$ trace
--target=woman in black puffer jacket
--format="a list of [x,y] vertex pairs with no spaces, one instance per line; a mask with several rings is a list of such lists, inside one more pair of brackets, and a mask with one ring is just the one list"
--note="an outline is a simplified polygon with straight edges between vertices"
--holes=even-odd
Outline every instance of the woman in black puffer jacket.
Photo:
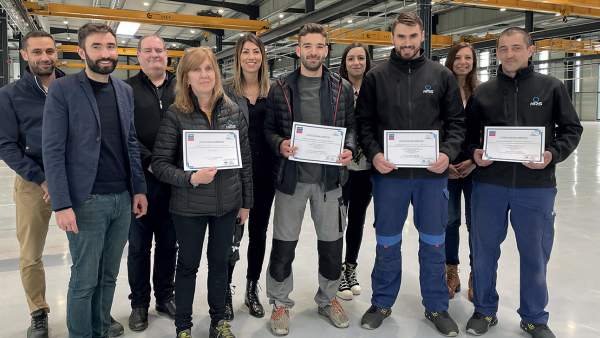
[[[187,51],[181,60],[177,72],[176,102],[168,109],[161,123],[154,145],[152,167],[155,176],[160,180],[172,184],[170,207],[178,239],[179,249],[175,283],[175,292],[177,337],[191,337],[192,313],[196,276],[200,261],[205,233],[208,226],[209,234],[207,255],[208,259],[208,300],[211,319],[210,337],[234,337],[229,330],[230,326],[224,320],[229,256],[236,220],[244,222],[253,203],[252,186],[251,154],[248,138],[248,125],[239,107],[223,94],[216,56],[206,47],[197,47]],[[239,130],[241,152],[243,168],[217,171],[216,167],[192,171],[183,171],[183,130]]]

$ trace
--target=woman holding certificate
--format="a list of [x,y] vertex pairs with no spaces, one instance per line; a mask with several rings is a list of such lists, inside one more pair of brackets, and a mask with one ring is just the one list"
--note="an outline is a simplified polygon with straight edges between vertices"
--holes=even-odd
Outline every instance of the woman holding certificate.
[[[462,147],[457,157],[449,166],[448,190],[449,194],[448,209],[448,220],[445,239],[446,263],[446,276],[450,299],[454,298],[454,293],[460,291],[460,280],[458,275],[459,253],[459,229],[461,222],[461,194],[464,194],[465,208],[465,221],[469,234],[471,229],[471,195],[473,186],[471,173],[476,166],[469,158]],[[445,61],[445,66],[453,72],[460,88],[463,105],[465,105],[473,90],[481,83],[477,78],[477,57],[474,49],[470,43],[462,42],[452,46]],[[473,301],[472,273],[471,269],[468,285],[468,300]],[[471,241],[469,237],[469,263],[472,267],[472,258]]]
[[[252,159],[253,185],[258,188],[254,190],[254,203],[250,213],[248,224],[248,249],[247,254],[248,266],[246,274],[247,279],[244,302],[252,316],[259,318],[264,317],[264,310],[258,295],[258,281],[261,275],[266,248],[267,231],[275,190],[272,178],[272,173],[275,157],[269,148],[264,137],[262,128],[266,112],[266,99],[270,86],[268,75],[267,59],[264,45],[258,37],[251,33],[247,33],[236,42],[234,61],[234,74],[230,81],[224,85],[224,92],[241,108],[249,125],[248,133]],[[231,286],[227,293],[226,302],[226,320],[234,320]],[[229,286],[231,285],[235,262],[240,257],[238,252],[230,258],[228,282]],[[234,241],[234,248],[238,250],[243,231],[236,231],[236,237]],[[240,230],[244,228],[242,223]]]
[[175,294],[176,310],[175,323],[178,337],[185,338],[191,337],[193,299],[195,294],[196,278],[207,228],[209,233],[207,254],[209,271],[207,284],[210,321],[209,337],[235,337],[230,331],[230,325],[224,320],[229,255],[236,222],[244,223],[253,204],[251,158],[247,122],[240,108],[224,95],[216,57],[207,47],[196,47],[187,51],[181,60],[177,72],[176,102],[168,109],[161,123],[154,147],[152,167],[156,178],[172,185],[170,207],[178,239],[179,249],[175,282]]

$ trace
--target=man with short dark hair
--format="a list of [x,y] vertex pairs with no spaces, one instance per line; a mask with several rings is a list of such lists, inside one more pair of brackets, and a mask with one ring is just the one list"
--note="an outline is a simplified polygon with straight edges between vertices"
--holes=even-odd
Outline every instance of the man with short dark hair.
[[44,113],[42,133],[42,151],[49,192],[58,227],[66,231],[72,260],[71,275],[67,297],[67,326],[70,338],[108,337],[111,324],[110,313],[123,250],[127,240],[132,211],[140,217],[146,214],[147,202],[145,197],[146,189],[143,172],[141,166],[133,118],[133,95],[131,87],[109,75],[116,67],[118,59],[116,37],[111,28],[103,24],[89,23],[79,29],[78,53],[85,62],[86,68],[81,72],[54,81],[50,87]]
[[[533,63],[529,60],[535,48],[528,32],[520,28],[509,28],[498,37],[496,53],[501,64],[498,68],[497,77],[477,87],[467,103],[467,131],[465,144],[470,156],[478,167],[473,177],[472,212],[473,280],[475,312],[466,325],[467,332],[477,335],[485,334],[491,326],[496,325],[499,297],[496,288],[497,268],[500,255],[500,246],[507,234],[509,209],[511,224],[514,230],[520,258],[520,307],[517,311],[521,318],[520,327],[534,338],[555,338],[547,324],[549,313],[545,311],[548,301],[546,274],[554,237],[556,183],[555,168],[557,164],[567,159],[579,143],[583,129],[565,86],[556,78],[535,72]],[[484,160],[480,133],[487,126],[493,127],[512,126],[545,127],[545,148],[543,154],[543,163],[524,162],[520,163]]]
[[[459,87],[451,71],[439,63],[426,59],[420,46],[424,39],[423,22],[413,13],[402,13],[392,25],[391,40],[394,46],[389,59],[371,70],[364,79],[357,102],[356,113],[360,140],[368,161],[373,163],[372,173],[377,242],[375,263],[371,277],[373,293],[370,307],[362,317],[361,324],[366,329],[376,329],[390,314],[400,289],[402,270],[401,244],[403,227],[408,214],[409,206],[413,205],[415,227],[419,232],[419,253],[421,294],[426,318],[433,322],[438,331],[447,336],[456,336],[459,332],[456,324],[448,313],[449,295],[445,275],[445,233],[448,216],[448,197],[447,184],[449,164],[458,154],[465,132],[464,111]],[[440,136],[438,161],[432,161],[427,168],[398,168],[384,157],[384,130],[406,130],[437,131]]]
[[[292,265],[307,203],[310,199],[311,214],[317,234],[319,261],[319,288],[314,298],[318,305],[319,314],[328,317],[337,328],[349,327],[348,317],[335,297],[340,283],[342,260],[343,233],[345,228],[346,216],[341,187],[348,179],[347,166],[356,150],[356,126],[354,116],[354,98],[351,84],[322,65],[327,53],[327,33],[323,26],[312,23],[304,26],[300,32],[296,52],[301,60],[301,67],[290,74],[282,75],[278,81],[271,86],[267,100],[267,112],[264,124],[264,135],[273,152],[278,156],[273,175],[276,189],[272,248],[267,277],[267,294],[273,307],[270,325],[272,332],[277,335],[286,335],[289,331],[289,309],[295,305],[289,297],[293,287]],[[292,161],[289,157],[295,155],[298,148],[290,146],[293,121],[319,125],[346,127],[346,132],[343,153],[338,156],[338,166]]]
[[20,79],[0,89],[0,158],[16,173],[13,194],[16,210],[16,233],[20,245],[19,268],[22,282],[32,318],[27,334],[28,338],[48,338],[48,323],[47,314],[51,310],[45,298],[46,284],[42,256],[50,219],[52,212],[42,158],[42,143],[41,136],[43,111],[48,87],[53,80],[65,76],[63,72],[56,68],[57,52],[54,40],[50,34],[44,31],[36,30],[25,35],[22,39],[21,55],[28,64]]
[[138,45],[137,56],[141,68],[140,73],[124,81],[133,88],[135,112],[134,120],[141,160],[147,186],[148,214],[140,219],[132,215],[129,237],[128,256],[127,262],[128,270],[128,279],[131,291],[129,296],[132,310],[129,320],[129,328],[134,331],[142,331],[148,327],[148,309],[150,305],[152,288],[150,284],[152,240],[154,236],[155,243],[154,252],[154,262],[152,271],[156,311],[174,319],[175,313],[174,288],[174,280],[177,252],[177,240],[175,230],[169,209],[171,190],[170,184],[159,181],[153,174],[151,165],[153,148],[160,123],[164,114],[174,101],[176,79],[175,75],[167,70],[167,51],[163,40],[156,35],[149,35],[141,38]]

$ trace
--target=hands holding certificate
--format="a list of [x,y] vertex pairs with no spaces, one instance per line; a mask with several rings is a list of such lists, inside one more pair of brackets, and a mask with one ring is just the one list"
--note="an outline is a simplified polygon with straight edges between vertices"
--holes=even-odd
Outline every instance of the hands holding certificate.
[[[532,161],[526,162],[522,162],[523,165],[531,169],[544,169],[552,160],[552,153],[549,151],[544,151],[544,153],[542,154],[544,161],[543,163],[536,163]],[[478,166],[483,167],[488,166],[494,162],[491,160],[487,160],[481,159],[484,153],[484,149],[476,149],[474,153],[474,157],[476,162]]]
[[[280,153],[285,157],[295,156],[297,153],[298,147],[290,147],[291,141],[292,140],[288,139],[283,141],[280,145]],[[343,166],[347,166],[352,159],[352,153],[349,149],[344,149],[342,153],[337,157],[338,159],[335,163],[339,163]]]
[[474,153],[474,157],[478,165],[484,167],[490,165],[494,160],[508,162],[519,162],[531,169],[544,169],[552,160],[552,153],[548,151],[544,151],[545,147],[545,127],[530,127],[486,126],[484,130],[483,143],[483,149],[477,149]]
[[[380,173],[386,174],[399,168],[385,159],[383,153],[378,153],[373,159],[373,164]],[[437,161],[429,164],[428,170],[439,174],[443,173],[449,165],[449,159],[447,155],[443,153],[439,153]]]
[[347,166],[352,159],[352,152],[344,147],[346,128],[310,124],[294,122],[292,129],[292,138],[289,140],[284,140],[280,146],[280,151],[283,156],[287,157],[291,160],[296,161],[328,165]]

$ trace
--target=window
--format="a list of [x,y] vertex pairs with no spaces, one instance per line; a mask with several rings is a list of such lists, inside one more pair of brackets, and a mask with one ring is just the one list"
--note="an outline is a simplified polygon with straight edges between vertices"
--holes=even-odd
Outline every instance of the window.
[[[581,90],[580,86],[581,68],[581,61],[576,61],[575,65],[574,74],[574,91],[576,92],[580,92]],[[576,56],[581,56],[581,53],[576,53]]]
[[443,65],[445,65],[446,59],[448,58],[442,58],[438,61]]
[[488,52],[480,52],[479,57],[479,65],[480,69],[485,68],[485,69],[479,71],[478,78],[481,82],[485,82],[489,80],[489,75],[487,68],[489,67],[490,63],[490,53]]
[[[548,63],[543,63],[539,65],[539,73],[547,75],[548,73]],[[539,61],[545,61],[549,59],[549,51],[541,51],[539,54]]]

